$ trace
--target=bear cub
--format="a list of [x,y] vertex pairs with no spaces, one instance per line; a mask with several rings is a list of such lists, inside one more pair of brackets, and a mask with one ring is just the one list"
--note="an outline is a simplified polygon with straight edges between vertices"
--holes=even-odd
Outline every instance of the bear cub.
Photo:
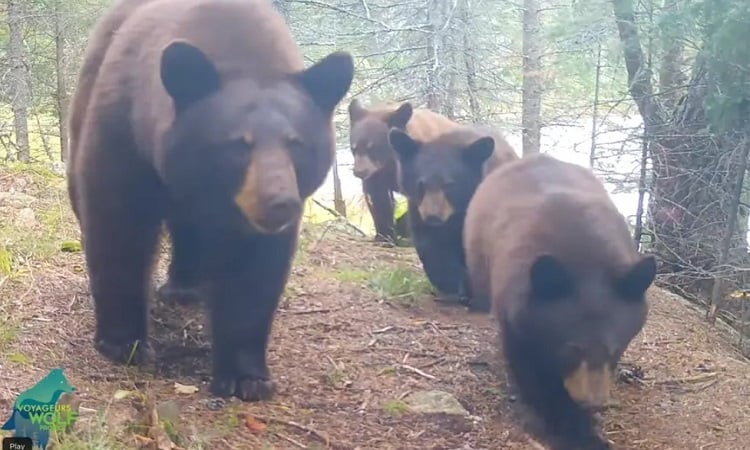
[[488,172],[518,157],[501,134],[478,126],[460,126],[429,140],[419,140],[400,130],[390,130],[389,139],[399,158],[400,170],[400,183],[408,200],[411,234],[419,258],[430,283],[447,299],[457,301],[476,311],[489,311],[489,304],[485,298],[473,296],[468,286],[462,237],[466,209],[477,187]]
[[607,449],[610,445],[597,434],[592,412],[606,404],[616,365],[631,341],[645,324],[648,308],[644,295],[656,276],[656,262],[653,256],[643,256],[638,253],[624,218],[616,208],[604,186],[590,170],[543,155],[533,155],[505,165],[490,173],[477,190],[467,210],[464,240],[472,291],[477,295],[490,296],[494,313],[500,326],[505,358],[522,398],[545,426],[544,434],[556,450]]
[[449,119],[428,109],[414,108],[408,101],[398,105],[386,105],[370,108],[364,107],[356,97],[350,103],[349,107],[351,151],[354,159],[353,174],[361,180],[366,201],[376,229],[375,241],[383,243],[395,243],[398,230],[400,224],[394,224],[394,192],[404,193],[398,181],[398,159],[388,139],[388,132],[393,128],[399,129],[419,138],[426,139],[433,137],[441,132],[457,125]]

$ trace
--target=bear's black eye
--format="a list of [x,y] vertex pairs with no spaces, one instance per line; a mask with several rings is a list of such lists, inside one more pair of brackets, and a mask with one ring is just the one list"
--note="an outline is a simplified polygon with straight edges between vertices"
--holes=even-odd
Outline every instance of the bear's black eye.
[[241,152],[246,153],[252,150],[255,146],[255,140],[252,134],[248,132],[239,137],[234,139],[229,143],[228,148],[235,152]]
[[285,137],[285,143],[288,149],[293,151],[300,150],[304,148],[304,144],[300,137],[295,134],[291,133]]

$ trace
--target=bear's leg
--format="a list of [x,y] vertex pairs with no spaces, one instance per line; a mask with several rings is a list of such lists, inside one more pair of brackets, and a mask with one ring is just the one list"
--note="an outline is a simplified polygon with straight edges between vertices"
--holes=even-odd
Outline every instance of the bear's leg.
[[452,296],[457,296],[462,282],[462,275],[465,270],[461,255],[452,243],[447,241],[440,230],[434,230],[427,227],[421,227],[412,230],[414,245],[426,275],[431,283],[440,293]]
[[376,231],[375,242],[379,242],[391,244],[395,242],[394,209],[394,200],[393,193],[380,177],[375,175],[363,181],[364,192],[370,214],[371,213]]
[[171,258],[168,273],[168,279],[157,291],[157,296],[166,303],[175,303],[186,305],[198,303],[205,299],[206,295],[202,286],[200,276],[202,272],[201,265],[203,259],[201,253],[201,236],[199,230],[187,220],[171,216],[167,221],[167,226],[170,232],[172,244],[171,249]]
[[541,433],[555,450],[609,450],[609,443],[598,435],[596,422],[592,414],[574,402],[568,395],[556,370],[547,363],[537,346],[511,332],[512,326],[504,321],[502,328],[504,340],[504,349],[510,371],[524,401],[541,421]]
[[466,268],[465,268],[460,282],[458,294],[458,301],[469,309],[469,311],[485,313],[491,311],[491,304],[488,296],[477,296],[472,290],[470,277]]
[[225,239],[227,253],[221,257],[225,262],[218,271],[212,268],[211,276],[212,294],[210,305],[213,335],[213,377],[210,390],[214,395],[225,397],[233,395],[245,401],[254,401],[270,399],[276,390],[267,365],[266,352],[276,308],[287,281],[296,247],[297,227],[290,232],[276,235],[262,235],[239,237],[235,239]]
[[[82,229],[86,244],[84,248],[96,318],[95,346],[99,352],[115,362],[141,364],[151,357],[151,349],[147,340],[147,295],[154,253],[158,241],[163,208],[163,190],[155,171],[136,156],[136,151],[121,146],[100,151],[104,145],[83,149],[86,158],[77,174],[76,188],[79,202]],[[123,139],[111,139],[108,143],[118,142],[122,145]]]

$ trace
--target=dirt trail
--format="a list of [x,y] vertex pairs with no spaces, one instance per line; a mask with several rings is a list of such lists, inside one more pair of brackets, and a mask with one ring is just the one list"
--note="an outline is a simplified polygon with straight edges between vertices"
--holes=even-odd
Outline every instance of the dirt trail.
[[[184,449],[327,448],[354,449],[537,449],[517,425],[512,413],[515,409],[495,347],[496,327],[489,318],[435,303],[426,295],[392,294],[423,285],[413,249],[384,249],[338,230],[306,225],[302,246],[276,322],[270,347],[270,365],[280,390],[273,401],[256,404],[216,400],[206,393],[210,365],[206,326],[199,307],[179,308],[153,305],[152,332],[160,358],[158,368],[139,370],[109,364],[92,347],[93,316],[81,254],[54,251],[64,240],[77,237],[77,230],[66,202],[62,180],[0,173],[0,190],[22,192],[34,198],[30,207],[36,212],[37,222],[16,235],[10,231],[19,222],[12,216],[26,208],[0,199],[0,244],[12,250],[15,274],[0,284],[0,371],[0,410],[4,415],[17,395],[56,366],[63,366],[72,384],[79,390],[81,414],[74,436],[61,449],[133,448],[144,441],[139,396],[113,401],[116,390],[136,391],[150,402],[168,402],[179,407],[179,418],[169,432]],[[625,355],[625,367],[640,367],[645,375],[641,382],[620,383],[615,394],[617,403],[606,412],[604,422],[610,439],[618,449],[744,449],[750,442],[750,364],[729,344],[726,335],[704,324],[699,313],[678,297],[654,288],[650,293],[651,312],[646,326]],[[422,415],[404,412],[404,396],[414,391],[435,389],[451,392],[470,413],[469,417]],[[252,432],[245,423],[247,415],[270,423],[264,432]],[[196,394],[175,394],[174,382],[201,388]],[[50,241],[53,251],[35,249],[31,242]],[[164,264],[162,260],[157,280],[163,280]]]

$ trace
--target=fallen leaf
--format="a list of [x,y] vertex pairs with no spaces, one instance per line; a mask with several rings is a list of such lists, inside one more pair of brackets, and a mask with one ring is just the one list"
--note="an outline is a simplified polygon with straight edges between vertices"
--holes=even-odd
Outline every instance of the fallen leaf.
[[189,385],[185,385],[175,382],[174,385],[175,392],[179,394],[193,394],[199,391],[199,388],[195,386]]
[[250,431],[256,434],[261,434],[266,430],[267,426],[266,424],[249,414],[245,416],[245,424]]
[[81,250],[81,245],[79,241],[66,241],[61,244],[61,251],[66,252],[80,252]]

